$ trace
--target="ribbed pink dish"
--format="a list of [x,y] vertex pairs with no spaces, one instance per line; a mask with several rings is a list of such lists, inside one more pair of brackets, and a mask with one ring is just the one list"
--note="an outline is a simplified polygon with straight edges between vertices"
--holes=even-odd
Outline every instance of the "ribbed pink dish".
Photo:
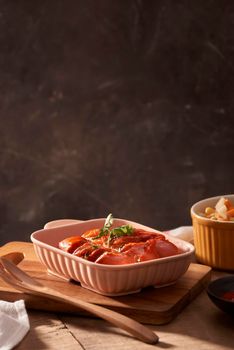
[[[165,235],[167,239],[179,247],[184,252],[178,255],[142,262],[132,264],[118,265],[107,265],[91,262],[63,251],[58,248],[58,243],[67,237],[77,235],[81,235],[86,231],[93,228],[102,228],[106,219],[95,219],[57,227],[39,230],[31,234],[31,239],[34,245],[35,251],[40,260],[47,268],[49,272],[70,279],[80,282],[81,286],[101,294],[111,296],[123,295],[138,292],[143,288],[149,286],[160,287],[175,283],[187,270],[192,260],[194,252],[194,246],[185,241]],[[141,228],[152,232],[160,232],[153,229],[134,222],[123,219],[114,219],[114,226],[119,226],[129,224],[136,228]]]

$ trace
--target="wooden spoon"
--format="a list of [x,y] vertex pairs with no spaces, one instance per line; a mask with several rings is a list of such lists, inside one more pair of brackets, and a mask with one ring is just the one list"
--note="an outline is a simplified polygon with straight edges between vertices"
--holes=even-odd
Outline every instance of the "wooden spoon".
[[98,305],[92,304],[73,297],[67,296],[53,289],[51,289],[42,284],[38,281],[27,274],[8,259],[4,258],[0,258],[0,275],[4,281],[18,289],[28,294],[41,296],[62,302],[65,302],[85,310],[93,314],[106,320],[120,328],[128,332],[140,340],[146,343],[153,344],[157,343],[159,339],[157,335],[148,328],[136,321],[128,317]]

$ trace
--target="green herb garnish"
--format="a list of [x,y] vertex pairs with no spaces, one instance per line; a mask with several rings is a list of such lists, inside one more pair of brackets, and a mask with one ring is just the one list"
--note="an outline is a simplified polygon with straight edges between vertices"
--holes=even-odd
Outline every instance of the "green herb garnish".
[[107,236],[108,234],[107,243],[108,248],[110,244],[110,242],[112,239],[128,235],[131,235],[133,231],[133,227],[132,227],[129,225],[125,225],[114,228],[112,230],[110,229],[113,224],[113,215],[111,214],[110,213],[107,217],[103,227],[97,236],[92,238],[94,240],[95,240],[102,237],[103,236]]
[[103,236],[107,235],[109,233],[109,229],[113,224],[113,215],[111,214],[109,214],[106,219],[104,225],[102,229],[100,229],[100,233],[95,237],[93,237],[93,241],[95,239],[101,238]]
[[133,230],[132,226],[128,225],[122,225],[124,226],[117,227],[111,230],[110,235],[110,239],[115,238],[127,235],[131,235],[133,231]]
[[98,249],[100,247],[97,245],[91,244],[93,245],[91,245],[93,249]]
[[133,228],[129,225],[122,225],[124,226],[117,227],[111,230],[107,241],[107,245],[109,246],[112,239],[124,236],[131,235],[133,231]]

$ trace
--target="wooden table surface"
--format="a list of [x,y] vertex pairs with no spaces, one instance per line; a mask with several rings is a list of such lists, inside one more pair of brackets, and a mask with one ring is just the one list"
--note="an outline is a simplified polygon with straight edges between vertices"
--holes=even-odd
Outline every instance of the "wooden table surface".
[[[103,350],[107,349],[112,350],[118,349],[125,350],[151,349],[156,348],[161,349],[198,350],[222,350],[234,348],[234,318],[224,313],[211,303],[204,289],[175,319],[168,324],[160,325],[148,325],[151,329],[159,335],[160,340],[158,344],[154,345],[149,345],[141,342],[135,339],[123,331],[100,319],[67,314],[62,314],[28,310],[30,322],[30,331],[22,341],[16,348],[18,350],[62,349]],[[228,273],[222,272],[212,271],[212,279],[226,275]]]
[[[46,349],[73,349],[102,350],[106,349],[111,350],[119,349],[124,350],[139,349],[143,350],[152,348],[190,350],[194,349],[207,350],[222,350],[234,348],[234,319],[228,315],[220,311],[211,303],[205,291],[203,291],[197,298],[178,315],[176,319],[166,325],[158,326],[148,326],[160,336],[160,342],[156,345],[148,345],[136,340],[123,331],[115,327],[100,319],[88,318],[75,316],[32,311],[28,311],[31,327],[30,332],[16,348],[17,350]],[[213,272],[213,279],[223,275],[223,273]]]

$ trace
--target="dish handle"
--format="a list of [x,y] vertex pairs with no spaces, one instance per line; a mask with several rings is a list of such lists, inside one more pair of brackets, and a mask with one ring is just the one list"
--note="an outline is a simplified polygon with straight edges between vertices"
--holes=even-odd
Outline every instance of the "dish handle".
[[48,229],[62,226],[65,226],[81,222],[83,222],[83,220],[71,219],[57,219],[59,220],[55,220],[48,222],[44,225],[44,229]]

